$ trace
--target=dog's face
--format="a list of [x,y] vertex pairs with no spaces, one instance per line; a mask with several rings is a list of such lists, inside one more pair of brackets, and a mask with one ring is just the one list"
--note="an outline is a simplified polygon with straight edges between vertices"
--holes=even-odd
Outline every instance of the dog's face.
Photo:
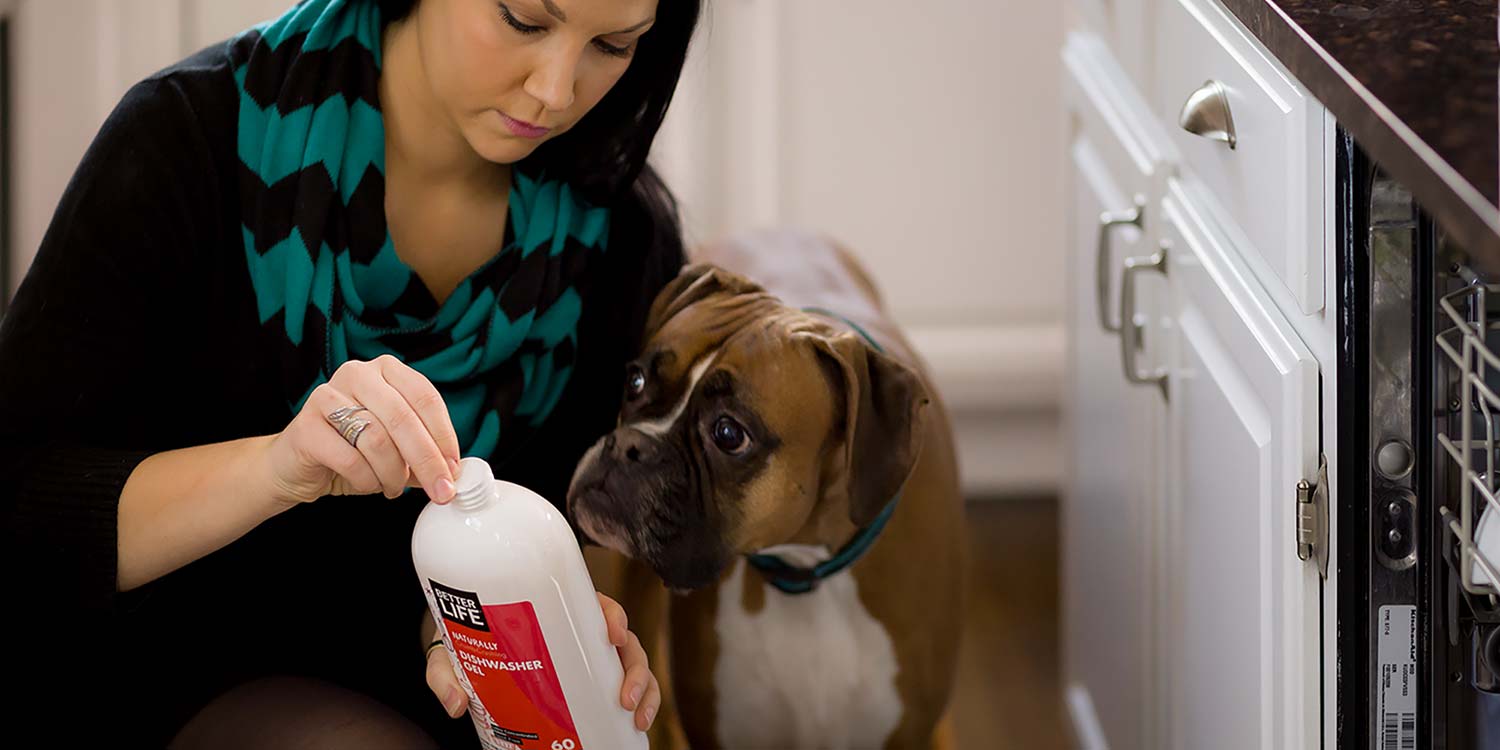
[[755,284],[717,268],[696,265],[686,270],[659,295],[649,315],[645,348],[625,372],[624,403],[617,428],[591,447],[576,471],[567,498],[569,514],[592,541],[647,562],[672,590],[691,590],[716,582],[735,557],[792,540],[812,524],[855,528],[871,521],[907,478],[916,460],[926,393],[914,371],[875,350],[855,334],[837,331],[826,320],[786,307]]

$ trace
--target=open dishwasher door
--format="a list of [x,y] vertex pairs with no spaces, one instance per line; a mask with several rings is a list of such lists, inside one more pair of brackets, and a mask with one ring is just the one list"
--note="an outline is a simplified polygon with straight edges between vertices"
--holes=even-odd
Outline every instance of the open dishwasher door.
[[1343,444],[1367,449],[1345,451],[1337,470],[1343,490],[1337,502],[1334,563],[1342,582],[1338,595],[1338,747],[1383,750],[1426,750],[1500,747],[1500,504],[1497,500],[1500,414],[1500,276],[1450,243],[1400,183],[1384,173],[1346,133],[1339,133],[1337,154],[1340,347],[1340,381],[1349,388],[1340,397],[1338,427]]

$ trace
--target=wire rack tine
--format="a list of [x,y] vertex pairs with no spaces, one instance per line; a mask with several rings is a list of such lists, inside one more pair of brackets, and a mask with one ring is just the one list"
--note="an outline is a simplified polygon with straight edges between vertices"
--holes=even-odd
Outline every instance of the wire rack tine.
[[[1484,556],[1477,553],[1471,546],[1468,551],[1463,553],[1464,562],[1471,566],[1477,564],[1488,579],[1493,582],[1500,581],[1500,575]],[[1495,596],[1496,590],[1493,584],[1472,584],[1469,577],[1465,577],[1461,582],[1463,588],[1471,594],[1483,596]],[[1448,524],[1451,531],[1456,535],[1462,535],[1459,522],[1449,517]]]
[[1473,474],[1470,464],[1473,443],[1472,428],[1472,372],[1469,365],[1473,344],[1466,325],[1463,340],[1463,358],[1461,364],[1461,406],[1459,414],[1463,444],[1470,447],[1461,452],[1460,473],[1460,508],[1459,521],[1461,525],[1459,538],[1461,547],[1460,564],[1461,581],[1467,590],[1472,573],[1474,545],[1472,539],[1472,484],[1470,480]]
[[[1465,478],[1465,481],[1472,483],[1473,487],[1479,490],[1487,505],[1494,507],[1500,513],[1500,496],[1497,496],[1496,491],[1488,486],[1477,474],[1470,472]],[[1460,456],[1466,450],[1473,450],[1456,444],[1440,432],[1437,437],[1440,444],[1444,448],[1451,458],[1457,462],[1462,460]]]
[[[1460,401],[1458,415],[1461,439],[1456,443],[1440,432],[1436,438],[1459,470],[1459,512],[1456,519],[1447,507],[1439,507],[1449,529],[1460,541],[1460,577],[1463,588],[1471,594],[1489,596],[1493,602],[1500,580],[1496,565],[1481,554],[1473,538],[1474,511],[1473,498],[1476,490],[1492,513],[1500,513],[1500,499],[1495,496],[1495,444],[1495,411],[1500,409],[1500,396],[1484,382],[1489,368],[1500,369],[1500,358],[1486,345],[1485,336],[1492,329],[1487,316],[1487,286],[1474,284],[1443,296],[1438,304],[1454,325],[1434,338],[1436,345],[1459,370]],[[1489,583],[1481,584],[1471,583],[1475,564]],[[1475,451],[1483,451],[1483,474],[1474,470]],[[1484,435],[1477,439],[1474,434],[1475,421],[1482,421]]]
[[[1465,392],[1471,396],[1479,393],[1481,410],[1488,416],[1483,395],[1485,368],[1485,356],[1488,352],[1483,337],[1487,330],[1487,292],[1485,287],[1476,285],[1474,298],[1469,308],[1471,318],[1476,324],[1472,331],[1465,330],[1467,342],[1466,353],[1479,356],[1475,360],[1466,359],[1465,377],[1470,383]],[[1491,471],[1481,479],[1471,479],[1472,489],[1466,494],[1461,523],[1465,532],[1467,550],[1464,556],[1467,564],[1463,572],[1466,581],[1472,578],[1472,568],[1477,561],[1483,569],[1493,571],[1493,567],[1481,558],[1473,534],[1474,515],[1473,508],[1473,490],[1480,490],[1487,493],[1489,483],[1495,480]],[[1485,444],[1484,451],[1486,456],[1492,455],[1494,434],[1490,429],[1490,422],[1486,420]],[[1500,581],[1491,574],[1488,579],[1492,590]],[[1466,409],[1464,418],[1466,423],[1472,423],[1472,412]],[[1471,459],[1474,453],[1467,452]]]

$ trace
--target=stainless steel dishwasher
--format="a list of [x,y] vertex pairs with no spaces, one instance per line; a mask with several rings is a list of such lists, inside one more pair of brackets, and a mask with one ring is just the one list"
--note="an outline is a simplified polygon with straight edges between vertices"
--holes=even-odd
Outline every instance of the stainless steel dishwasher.
[[1500,278],[1493,266],[1453,245],[1400,184],[1369,159],[1354,141],[1341,132],[1338,141],[1337,241],[1339,250],[1340,382],[1353,385],[1340,399],[1338,426],[1343,444],[1368,448],[1348,451],[1341,464],[1335,560],[1338,572],[1338,747],[1390,750],[1500,748],[1500,498]]

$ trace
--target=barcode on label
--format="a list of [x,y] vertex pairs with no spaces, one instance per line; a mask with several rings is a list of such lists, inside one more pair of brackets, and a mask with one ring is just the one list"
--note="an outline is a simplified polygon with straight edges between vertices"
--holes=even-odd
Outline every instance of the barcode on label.
[[1402,713],[1388,712],[1383,715],[1382,750],[1416,750],[1416,722],[1414,713]]

